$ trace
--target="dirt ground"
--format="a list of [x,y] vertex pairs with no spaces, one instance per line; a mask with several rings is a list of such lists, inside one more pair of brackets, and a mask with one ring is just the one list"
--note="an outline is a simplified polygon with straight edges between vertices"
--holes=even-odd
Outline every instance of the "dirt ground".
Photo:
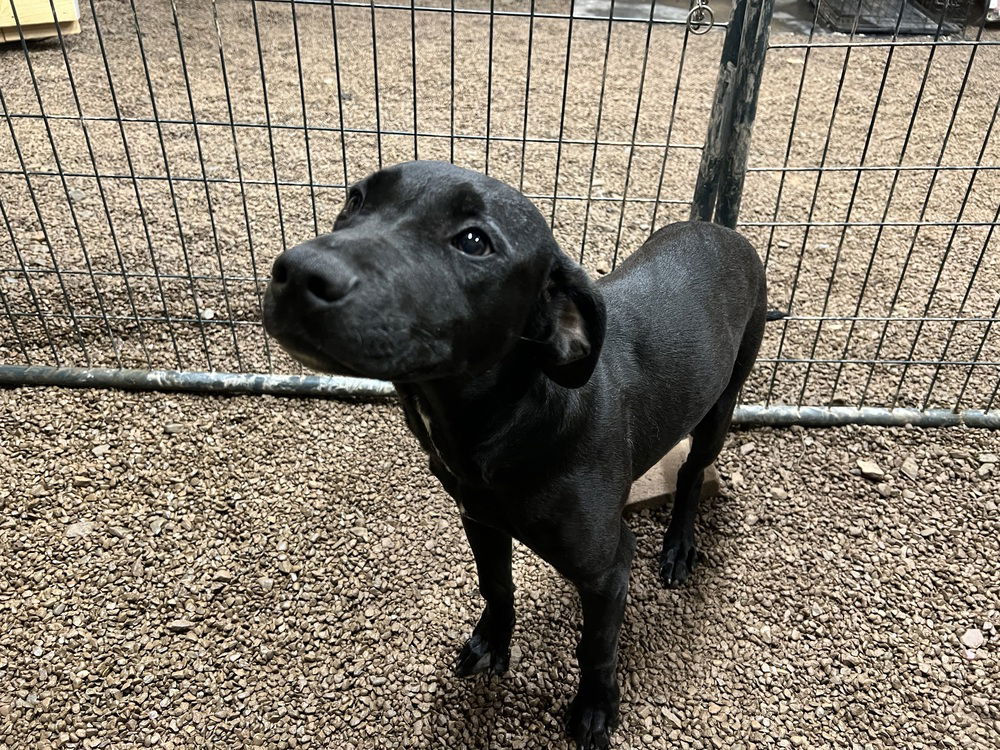
[[[714,87],[722,34],[688,38],[672,25],[645,27],[615,23],[605,69],[607,22],[553,18],[495,17],[465,14],[442,13],[411,13],[387,8],[372,15],[363,7],[338,7],[336,41],[328,7],[276,2],[219,1],[219,38],[209,2],[178,1],[179,28],[167,1],[84,0],[84,34],[31,47],[29,66],[19,45],[0,47],[0,106],[11,116],[0,132],[0,362],[290,372],[298,369],[265,341],[259,325],[259,284],[279,250],[329,226],[349,182],[378,166],[413,157],[453,159],[521,186],[550,217],[562,245],[599,275],[662,224],[687,217]],[[480,612],[473,566],[454,507],[430,476],[394,405],[36,389],[0,390],[0,747],[561,748],[562,714],[575,688],[579,607],[571,588],[523,548],[514,557],[519,614],[512,671],[498,682],[452,678],[449,665]],[[998,439],[987,431],[841,428],[734,432],[719,463],[725,494],[709,504],[699,526],[705,558],[690,587],[668,592],[657,583],[654,565],[668,510],[644,512],[631,520],[639,540],[622,646],[623,721],[617,748],[995,748],[1000,745],[1000,537]],[[996,32],[983,45],[837,47],[846,38],[772,35],[742,212],[743,229],[767,258],[772,303],[797,317],[771,326],[746,402],[883,404],[994,407],[1000,375],[1000,246],[994,233],[1000,190]],[[874,461],[884,477],[864,478],[857,461]],[[565,10],[566,2],[538,0],[537,11]]]
[[[120,0],[84,2],[84,33],[58,43],[33,44],[27,59],[18,44],[0,48],[4,108],[15,116],[0,132],[0,194],[6,213],[0,232],[0,356],[7,362],[290,372],[297,368],[265,341],[259,323],[259,284],[279,250],[329,227],[343,196],[342,186],[385,164],[414,157],[451,159],[508,180],[536,199],[565,248],[598,274],[639,246],[653,228],[687,217],[715,84],[723,33],[686,37],[681,26],[615,22],[591,19],[547,17],[570,7],[564,0],[538,0],[537,17],[459,13],[387,8],[338,7],[335,19],[325,4],[219,1],[217,36],[210,2],[178,2],[177,25],[165,0],[130,5]],[[770,327],[761,362],[744,396],[748,402],[985,407],[998,404],[1000,243],[994,235],[1000,185],[1000,136],[996,131],[998,34],[968,30],[966,42],[927,47],[921,39],[849,49],[843,36],[774,33],[765,71],[742,212],[742,227],[767,259],[772,303],[797,317]],[[525,11],[525,3],[499,0],[497,11]],[[489,3],[471,0],[457,7],[483,10]]]
[[[562,714],[575,688],[579,605],[569,585],[521,547],[515,553],[518,616],[512,670],[500,681],[453,678],[449,667],[480,612],[475,575],[455,508],[431,476],[395,405],[20,388],[0,392],[0,675],[0,746],[9,748],[82,747],[562,748]],[[834,430],[760,430],[733,433],[720,461],[725,493],[709,503],[699,525],[704,561],[689,587],[668,592],[658,584],[655,565],[667,510],[645,511],[630,521],[639,540],[622,643],[623,722],[615,748],[996,748],[1000,742],[1000,549],[998,440],[993,432],[969,430],[843,428]],[[857,460],[874,461],[885,476],[880,482],[860,476]]]

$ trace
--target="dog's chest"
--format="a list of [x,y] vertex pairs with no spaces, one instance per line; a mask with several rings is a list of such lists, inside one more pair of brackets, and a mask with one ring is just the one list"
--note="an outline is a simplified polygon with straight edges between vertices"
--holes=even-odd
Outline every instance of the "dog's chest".
[[[414,398],[412,402],[424,433],[422,443],[425,450],[453,477],[457,479],[458,475],[445,459],[435,439],[433,422],[427,408],[419,398]],[[467,514],[466,508],[461,499],[453,494],[454,499],[462,516]]]
[[406,401],[409,426],[420,442],[423,449],[445,472],[456,480],[466,482],[479,477],[479,469],[466,450],[466,445],[449,431],[450,425],[438,418],[421,396],[413,394]]
[[431,418],[426,407],[419,398],[414,398],[413,403],[417,414],[423,427],[429,449],[438,460],[451,474],[455,475],[455,471],[449,466],[437,444],[434,437],[434,431]]

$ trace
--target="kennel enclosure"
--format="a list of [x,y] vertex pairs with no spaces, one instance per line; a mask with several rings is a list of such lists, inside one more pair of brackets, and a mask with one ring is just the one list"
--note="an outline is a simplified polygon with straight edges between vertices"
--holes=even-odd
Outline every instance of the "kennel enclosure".
[[[1000,138],[996,134],[1000,34],[948,3],[918,9],[932,24],[913,37],[906,26],[916,6],[901,2],[889,33],[863,34],[873,3],[818,1],[800,26],[772,21],[773,1],[739,0],[731,10],[713,2],[711,23],[687,3],[565,0],[214,0],[85,0],[79,4],[81,32],[38,41],[21,38],[0,48],[0,382],[326,395],[388,395],[389,385],[305,374],[263,334],[258,307],[272,259],[284,248],[329,229],[349,184],[380,166],[413,158],[443,159],[489,173],[523,190],[548,218],[562,247],[595,275],[604,275],[659,226],[693,216],[738,226],[768,263],[771,304],[789,316],[770,325],[757,367],[744,392],[736,419],[756,423],[1000,424],[1000,249],[994,234],[1000,211]],[[834,9],[850,20],[845,34],[828,34],[819,22]]]

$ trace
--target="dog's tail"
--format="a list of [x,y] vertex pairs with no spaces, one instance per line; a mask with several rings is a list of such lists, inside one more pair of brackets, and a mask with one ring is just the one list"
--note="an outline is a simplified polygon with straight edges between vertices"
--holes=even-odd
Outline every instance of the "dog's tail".
[[783,319],[788,317],[788,313],[782,311],[777,309],[769,309],[766,314],[766,321],[769,322]]

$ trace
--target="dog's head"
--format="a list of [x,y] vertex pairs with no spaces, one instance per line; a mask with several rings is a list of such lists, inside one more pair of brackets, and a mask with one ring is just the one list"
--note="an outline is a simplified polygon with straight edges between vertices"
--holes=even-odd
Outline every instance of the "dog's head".
[[574,388],[585,384],[595,366],[604,335],[605,309],[600,293],[584,271],[559,250],[544,218],[530,201],[513,188],[481,174],[440,162],[410,162],[382,170],[353,185],[331,232],[286,250],[276,259],[264,301],[264,326],[290,354],[307,366],[325,372],[407,382],[478,375],[492,367],[518,348],[556,383]]

